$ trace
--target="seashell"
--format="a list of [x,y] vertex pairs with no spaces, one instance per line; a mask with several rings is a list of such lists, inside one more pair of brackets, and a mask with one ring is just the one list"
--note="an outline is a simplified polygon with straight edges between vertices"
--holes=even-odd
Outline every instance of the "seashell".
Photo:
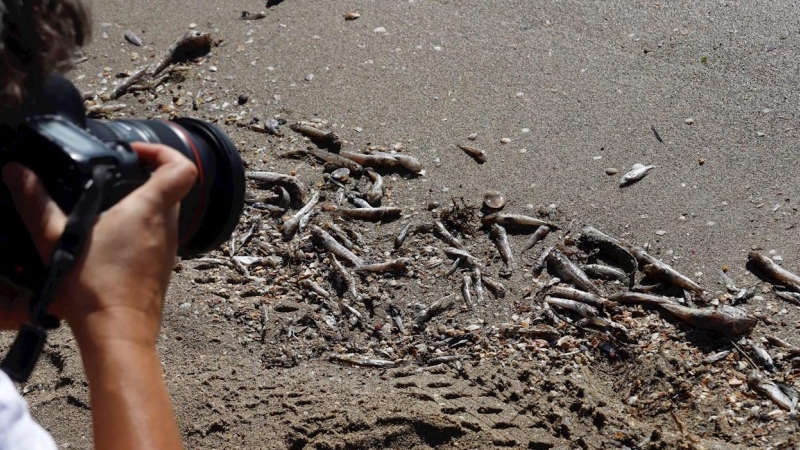
[[358,19],[360,16],[360,14],[356,12],[350,11],[349,11],[344,14],[344,19],[349,21]]
[[348,179],[350,174],[350,170],[347,168],[343,167],[333,171],[330,176],[335,180],[340,182],[344,182]]
[[504,195],[498,191],[487,191],[484,195],[483,203],[488,209],[497,210],[502,209],[506,203],[506,199]]

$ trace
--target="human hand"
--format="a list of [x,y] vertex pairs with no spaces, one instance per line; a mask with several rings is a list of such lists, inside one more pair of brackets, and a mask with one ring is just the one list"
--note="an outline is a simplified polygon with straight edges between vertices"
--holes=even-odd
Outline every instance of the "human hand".
[[[174,149],[161,145],[138,143],[132,145],[143,163],[154,171],[147,182],[100,215],[79,260],[60,285],[51,311],[68,322],[80,346],[117,342],[154,347],[158,335],[164,299],[178,245],[178,215],[180,202],[193,186],[197,173],[195,165]],[[8,163],[2,174],[19,212],[29,231],[43,261],[47,263],[66,223],[66,216],[51,198],[34,172],[18,164]]]

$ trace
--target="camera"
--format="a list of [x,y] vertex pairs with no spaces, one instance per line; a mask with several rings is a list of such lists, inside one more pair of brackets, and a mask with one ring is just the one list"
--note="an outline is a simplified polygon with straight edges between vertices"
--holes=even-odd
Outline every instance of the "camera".
[[[154,120],[122,120],[103,122],[87,119],[83,115],[83,105],[77,90],[65,79],[57,79],[47,83],[47,88],[39,97],[45,100],[29,108],[14,132],[4,135],[0,147],[0,166],[12,161],[24,164],[36,173],[55,202],[68,214],[72,209],[96,166],[103,165],[110,168],[110,176],[103,187],[101,210],[109,208],[145,182],[150,172],[141,165],[137,155],[129,145],[133,142],[161,143],[176,149],[193,162],[198,168],[197,182],[181,203],[179,222],[179,256],[190,257],[213,250],[228,239],[237,225],[243,209],[245,190],[244,166],[238,151],[231,139],[214,124],[190,118],[181,118],[168,121]],[[0,288],[36,291],[43,281],[45,269],[4,184],[0,183],[0,209],[3,219],[0,223]]]

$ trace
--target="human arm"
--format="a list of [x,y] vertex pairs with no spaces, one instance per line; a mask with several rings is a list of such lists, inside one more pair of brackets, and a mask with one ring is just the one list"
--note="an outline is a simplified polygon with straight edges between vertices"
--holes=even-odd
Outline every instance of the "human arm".
[[[134,148],[143,162],[154,171],[145,184],[103,213],[94,227],[84,253],[59,288],[53,312],[67,321],[75,335],[89,382],[96,448],[181,448],[180,437],[161,369],[156,347],[164,300],[178,244],[177,220],[179,203],[195,182],[196,168],[189,160],[176,151],[160,145],[135,144]],[[9,164],[3,171],[3,177],[43,259],[48,260],[67,218],[49,196],[36,176],[22,166]]]

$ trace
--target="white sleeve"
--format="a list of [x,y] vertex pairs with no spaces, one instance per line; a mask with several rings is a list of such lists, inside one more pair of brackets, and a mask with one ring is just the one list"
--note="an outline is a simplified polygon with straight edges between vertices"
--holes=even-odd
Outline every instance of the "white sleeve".
[[42,427],[31,418],[26,403],[4,371],[0,370],[0,450],[57,450],[54,440]]

